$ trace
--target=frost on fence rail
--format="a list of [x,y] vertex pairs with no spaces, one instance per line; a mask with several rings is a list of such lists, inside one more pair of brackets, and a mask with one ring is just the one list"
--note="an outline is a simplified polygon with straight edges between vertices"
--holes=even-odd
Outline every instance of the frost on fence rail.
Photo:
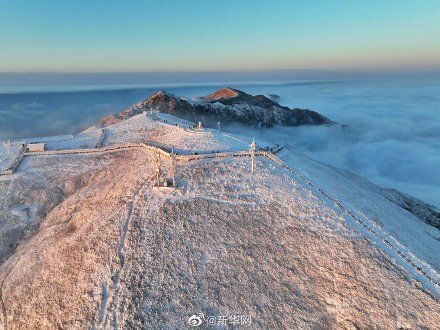
[[17,159],[15,166],[6,172],[0,172],[0,174],[12,174],[18,166],[21,160],[25,156],[42,156],[61,155],[84,154],[93,154],[119,152],[120,151],[130,149],[142,149],[160,153],[160,155],[168,158],[173,157],[175,162],[180,161],[187,162],[197,160],[215,158],[238,157],[248,157],[253,155],[256,156],[263,156],[269,158],[274,153],[279,152],[282,148],[281,146],[277,145],[273,148],[266,150],[257,150],[256,145],[254,151],[244,150],[246,151],[218,152],[213,152],[197,154],[192,155],[175,153],[173,149],[167,146],[156,143],[146,142],[148,143],[126,143],[99,148],[77,149],[51,150],[30,152],[25,152],[25,148]]

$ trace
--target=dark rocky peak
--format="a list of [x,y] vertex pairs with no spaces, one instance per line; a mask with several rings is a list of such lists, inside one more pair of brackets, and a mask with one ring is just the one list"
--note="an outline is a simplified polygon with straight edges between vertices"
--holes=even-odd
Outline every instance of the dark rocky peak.
[[144,102],[144,104],[152,106],[165,102],[168,102],[172,100],[177,100],[178,98],[174,95],[165,91],[158,91],[147,98]]
[[144,102],[144,106],[148,109],[152,109],[157,110],[161,112],[168,113],[173,113],[183,108],[186,109],[192,106],[187,101],[180,97],[174,95],[165,91],[159,91],[147,98]]

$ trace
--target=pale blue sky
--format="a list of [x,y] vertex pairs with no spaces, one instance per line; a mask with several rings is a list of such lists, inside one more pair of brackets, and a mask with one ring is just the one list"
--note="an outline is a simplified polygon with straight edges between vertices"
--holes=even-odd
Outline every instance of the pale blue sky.
[[62,72],[166,71],[247,70],[292,69],[377,69],[385,68],[412,69],[440,67],[440,0],[415,1],[397,0],[358,1],[354,0],[338,1],[289,0],[279,1],[216,1],[212,0],[126,1],[92,0],[58,1],[0,0],[0,72],[23,72],[36,70]]

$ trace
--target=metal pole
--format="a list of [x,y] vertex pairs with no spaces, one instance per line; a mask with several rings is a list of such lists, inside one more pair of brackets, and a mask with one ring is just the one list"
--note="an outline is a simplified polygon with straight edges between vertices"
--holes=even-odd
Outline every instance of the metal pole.
[[156,180],[156,184],[158,188],[160,185],[160,155],[158,151],[156,152],[155,163]]
[[174,152],[174,148],[173,147],[171,155],[172,165],[172,182],[174,188],[176,185],[175,179],[176,165],[176,160]]
[[255,140],[254,138],[252,142],[250,145],[250,149],[249,149],[251,156],[251,174],[254,174],[255,166],[254,161],[256,145]]

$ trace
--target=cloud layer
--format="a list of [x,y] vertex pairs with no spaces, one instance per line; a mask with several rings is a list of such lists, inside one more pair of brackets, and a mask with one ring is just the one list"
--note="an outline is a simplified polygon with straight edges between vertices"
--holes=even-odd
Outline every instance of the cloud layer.
[[[339,82],[309,85],[289,85],[265,88],[265,93],[277,93],[282,104],[313,109],[340,123],[350,125],[345,130],[338,127],[305,127],[291,128],[281,127],[265,130],[249,130],[243,127],[231,127],[248,135],[253,135],[267,140],[283,142],[287,148],[299,151],[319,161],[352,171],[383,187],[396,188],[440,207],[440,85],[438,81],[389,81],[350,82],[344,83]],[[248,92],[258,92],[257,88],[248,88]]]
[[[319,161],[352,171],[383,187],[394,188],[413,195],[433,204],[440,206],[440,135],[440,81],[432,79],[313,82],[306,82],[282,84],[243,84],[232,86],[253,94],[276,94],[280,96],[279,102],[284,105],[315,110],[340,123],[350,125],[345,130],[338,127],[310,127],[261,129],[257,130],[235,125],[228,127],[238,133],[284,143],[287,148],[299,151]],[[133,103],[145,98],[159,88],[124,89],[87,91],[23,93],[0,94],[0,140],[23,137],[75,133],[93,124],[104,115],[120,111]],[[167,89],[175,94],[189,97],[209,94],[219,86],[207,85],[203,86],[177,86]]]

